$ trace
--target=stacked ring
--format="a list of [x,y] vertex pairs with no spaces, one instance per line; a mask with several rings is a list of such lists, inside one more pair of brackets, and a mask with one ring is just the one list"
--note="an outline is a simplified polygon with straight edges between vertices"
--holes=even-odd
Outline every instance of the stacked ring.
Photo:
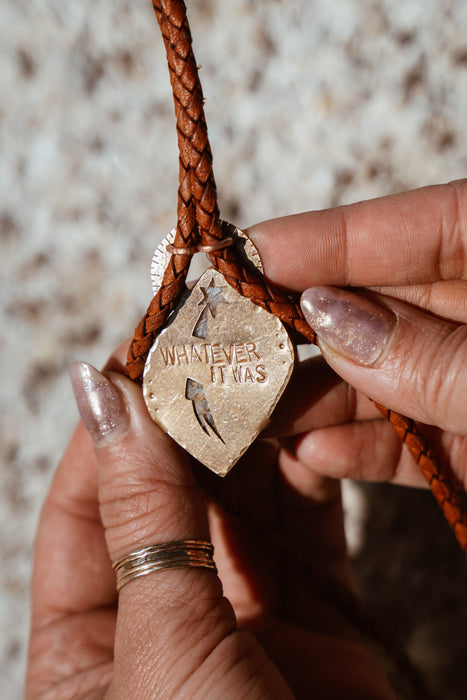
[[182,540],[164,543],[143,548],[122,557],[113,563],[113,567],[116,573],[117,581],[117,591],[132,580],[161,570],[173,568],[205,568],[218,572],[213,559],[213,547],[211,543],[201,540]]

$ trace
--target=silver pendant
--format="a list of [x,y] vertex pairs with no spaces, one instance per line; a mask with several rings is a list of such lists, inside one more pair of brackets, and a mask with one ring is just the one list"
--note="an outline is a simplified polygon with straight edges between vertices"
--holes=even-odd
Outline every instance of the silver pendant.
[[265,427],[292,373],[294,361],[294,347],[279,319],[236,292],[215,269],[209,268],[199,279],[184,302],[172,315],[167,326],[158,336],[147,358],[143,379],[143,394],[150,414],[159,425],[193,456],[217,474],[224,476]]

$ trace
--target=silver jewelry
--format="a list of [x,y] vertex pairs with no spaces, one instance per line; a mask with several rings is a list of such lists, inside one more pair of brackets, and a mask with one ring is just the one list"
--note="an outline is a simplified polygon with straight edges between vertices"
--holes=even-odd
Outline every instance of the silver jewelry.
[[190,540],[185,540],[163,543],[139,549],[122,557],[113,563],[113,567],[116,573],[117,581],[117,591],[134,579],[162,570],[172,568],[207,568],[217,573],[217,569],[212,557],[213,553],[213,547],[211,543],[201,540]]

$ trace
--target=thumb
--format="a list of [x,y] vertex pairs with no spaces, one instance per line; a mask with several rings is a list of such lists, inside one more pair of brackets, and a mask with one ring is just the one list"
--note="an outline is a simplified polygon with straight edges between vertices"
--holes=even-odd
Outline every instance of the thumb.
[[460,434],[466,434],[467,406],[465,399],[467,388],[467,327],[449,323],[388,297],[364,296],[332,287],[312,287],[303,293],[301,303],[306,320],[318,334],[320,347],[325,358],[332,368],[351,385],[377,402],[412,418]]
[[[94,442],[99,472],[99,505],[110,557],[114,561],[144,547],[187,539],[209,540],[208,522],[202,494],[193,477],[187,455],[150,419],[139,388],[120,374],[109,374],[110,380],[86,363],[75,363],[71,370],[72,382],[82,420]],[[159,571],[134,579],[120,589],[115,646],[114,676],[109,697],[172,697],[179,693],[185,697],[194,697],[206,685],[222,688],[225,683],[244,685],[239,660],[249,654],[252,660],[258,653],[255,642],[237,630],[233,610],[222,594],[222,588],[215,571],[204,568],[174,568]],[[223,649],[222,656],[215,652],[221,645]]]

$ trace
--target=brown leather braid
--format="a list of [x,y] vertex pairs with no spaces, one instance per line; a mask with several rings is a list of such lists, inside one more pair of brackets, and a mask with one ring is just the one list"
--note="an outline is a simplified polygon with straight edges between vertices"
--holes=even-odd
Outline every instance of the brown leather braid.
[[429,485],[434,496],[440,506],[462,549],[467,555],[467,514],[464,509],[458,494],[453,486],[451,473],[439,463],[426,438],[415,421],[381,405],[375,402],[376,406],[390,423],[403,444],[407,447]]
[[[203,94],[191,45],[191,36],[184,6],[177,2],[162,3],[153,1],[153,6],[160,25],[167,53],[174,98],[179,154],[179,183],[177,205],[177,223],[174,245],[181,248],[195,246],[199,242],[198,217],[193,196],[193,165],[192,152],[198,147],[196,163],[205,162],[205,168],[202,174],[204,182],[209,181],[210,189],[214,188],[214,196],[210,200],[214,202],[215,218],[219,222],[212,168],[212,160],[203,111]],[[163,276],[160,289],[151,302],[145,315],[136,329],[128,351],[126,371],[130,378],[141,383],[146,357],[158,333],[177,304],[185,288],[185,282],[191,259],[189,255],[173,255]]]
[[[177,211],[178,218],[174,247],[190,247],[199,244],[210,245],[222,239],[211,153],[203,107],[204,101],[196,63],[191,44],[191,35],[184,2],[180,0],[153,0],[153,5],[162,33],[166,49],[174,100],[180,158],[179,183]],[[422,432],[414,421],[380,405],[376,404],[419,465],[459,542],[467,555],[467,515],[463,510],[452,483],[452,476],[439,465]],[[299,304],[290,296],[266,283],[260,274],[245,268],[239,260],[233,246],[210,253],[211,262],[236,291],[275,315],[311,342],[316,342],[316,335],[304,319]],[[185,288],[185,280],[191,257],[187,255],[172,255],[159,290],[137,328],[129,350],[126,370],[129,377],[140,383],[146,357],[158,333],[175,307]]]

